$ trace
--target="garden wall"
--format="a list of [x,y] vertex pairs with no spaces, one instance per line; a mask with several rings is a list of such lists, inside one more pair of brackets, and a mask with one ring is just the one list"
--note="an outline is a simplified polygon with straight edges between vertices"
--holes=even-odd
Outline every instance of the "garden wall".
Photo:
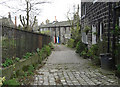
[[36,49],[39,48],[41,49],[44,45],[47,45],[50,41],[51,43],[51,37],[47,35],[43,34],[35,33],[31,31],[27,31],[14,28],[6,27],[7,26],[3,26],[1,27],[0,25],[0,28],[2,28],[2,61],[4,62],[6,58],[15,58],[17,57],[22,58],[24,54],[25,55],[28,52],[36,52]]
[[[22,59],[18,62],[13,65],[10,66],[2,69],[2,76],[5,76],[6,79],[10,79],[10,78],[14,73],[14,71],[17,72],[15,71],[22,70],[23,67],[26,66],[38,63],[40,62],[40,56],[37,54],[36,54],[27,59]],[[44,58],[46,57],[45,55]]]

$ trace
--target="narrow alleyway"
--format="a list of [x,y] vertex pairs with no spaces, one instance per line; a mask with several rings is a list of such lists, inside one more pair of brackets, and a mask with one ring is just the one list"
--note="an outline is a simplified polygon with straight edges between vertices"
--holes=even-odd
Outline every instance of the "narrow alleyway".
[[106,75],[99,71],[99,69],[95,68],[90,65],[90,61],[86,59],[81,58],[78,54],[75,53],[75,50],[65,47],[67,46],[61,45],[55,45],[55,49],[49,57],[46,63],[41,69],[37,70],[38,74],[34,76],[34,82],[30,84],[39,85],[114,85],[118,84],[117,79],[113,74],[106,74]]

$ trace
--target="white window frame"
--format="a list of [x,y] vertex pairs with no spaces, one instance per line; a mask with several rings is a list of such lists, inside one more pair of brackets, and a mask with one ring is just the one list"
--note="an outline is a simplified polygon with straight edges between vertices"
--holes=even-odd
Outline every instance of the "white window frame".
[[86,44],[88,44],[88,35],[86,33]]
[[102,34],[103,30],[102,32],[103,28],[102,30],[103,26],[102,28],[102,23],[100,23],[100,41],[103,41]]
[[120,26],[120,16],[119,18],[119,28]]
[[96,39],[97,39],[96,35],[93,33],[96,32],[96,26],[92,25],[92,44],[96,44],[97,43]]
[[82,11],[83,9],[82,13],[83,12],[82,18],[84,18],[86,14],[86,3],[85,5],[84,3]]
[[93,0],[93,4],[97,2],[99,0]]
[[[120,28],[120,16],[119,18],[119,30]],[[120,40],[119,38],[119,42],[120,44]]]

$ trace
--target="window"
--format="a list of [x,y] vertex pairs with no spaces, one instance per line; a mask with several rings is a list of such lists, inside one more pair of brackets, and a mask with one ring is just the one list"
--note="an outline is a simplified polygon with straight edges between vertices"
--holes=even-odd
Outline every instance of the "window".
[[65,28],[65,35],[66,33],[66,26]]
[[119,18],[119,28],[120,26],[120,16]]
[[99,35],[100,41],[103,41],[103,23],[100,22],[99,25],[99,29],[98,33]]
[[96,26],[94,25],[92,25],[92,44],[96,44],[96,38],[97,40],[96,35],[96,33],[95,35],[96,31]]
[[88,35],[86,33],[86,44],[88,44]]
[[99,0],[93,0],[93,4],[98,1]]
[[85,17],[86,13],[86,4],[83,4],[82,7],[82,18]]

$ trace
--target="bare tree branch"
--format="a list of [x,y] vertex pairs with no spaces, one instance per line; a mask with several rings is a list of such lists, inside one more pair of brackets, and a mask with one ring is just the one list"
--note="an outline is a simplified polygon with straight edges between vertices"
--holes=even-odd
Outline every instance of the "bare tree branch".
[[22,12],[26,13],[26,17],[24,14],[20,15],[20,21],[23,27],[27,27],[25,28],[29,29],[29,26],[33,27],[36,21],[37,16],[40,14],[41,10],[38,5],[49,3],[51,2],[36,0],[17,0],[17,1],[19,5],[14,6],[14,7],[10,5],[9,6],[9,1],[16,1],[14,0],[3,0],[5,1],[0,1],[0,5],[2,5],[10,9],[12,9],[12,13],[16,14],[20,13],[24,13]]

